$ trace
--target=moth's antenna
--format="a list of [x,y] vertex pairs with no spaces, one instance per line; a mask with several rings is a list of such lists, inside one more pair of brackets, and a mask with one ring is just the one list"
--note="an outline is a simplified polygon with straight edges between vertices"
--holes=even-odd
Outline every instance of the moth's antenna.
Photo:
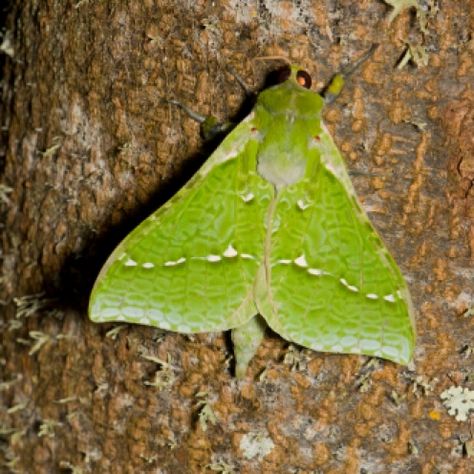
[[347,65],[340,73],[342,76],[346,78],[353,74],[361,65],[371,57],[379,46],[379,43],[374,43],[367,52],[362,55],[359,59],[354,62]]
[[353,63],[351,63],[344,68],[338,73],[333,76],[331,80],[327,86],[321,93],[326,103],[330,103],[334,101],[340,94],[344,86],[345,79],[349,77],[366,61],[374,54],[375,50],[379,47],[379,43],[374,43],[369,50],[365,53],[357,60]]
[[278,55],[272,55],[268,56],[258,56],[253,59],[256,60],[261,60],[263,61],[270,60],[282,61],[286,63],[284,64],[290,65],[291,63],[287,57]]

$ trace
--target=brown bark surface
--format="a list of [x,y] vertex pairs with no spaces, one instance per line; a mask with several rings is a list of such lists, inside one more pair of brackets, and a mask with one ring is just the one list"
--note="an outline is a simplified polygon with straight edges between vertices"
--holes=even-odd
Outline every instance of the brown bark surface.
[[[474,319],[473,315],[474,282],[474,2],[423,0],[419,12],[406,8],[389,24],[390,6],[379,0],[276,1],[272,0],[169,1],[26,0],[9,6],[1,48],[3,73],[1,116],[3,143],[1,163],[2,273],[0,336],[0,472],[167,473],[467,473],[472,472],[473,420],[457,421],[443,404],[439,394],[454,384],[474,391]],[[371,60],[349,81],[343,94],[326,112],[326,121],[348,162],[358,194],[408,280],[417,312],[418,340],[414,364],[408,368],[363,357],[319,353],[290,346],[276,335],[268,335],[251,365],[248,378],[239,382],[232,377],[228,339],[224,334],[185,336],[147,327],[95,325],[87,320],[86,307],[93,280],[112,249],[135,225],[183,185],[209,153],[196,124],[176,108],[166,105],[162,98],[176,98],[196,110],[226,119],[235,115],[244,101],[243,91],[227,70],[229,65],[257,90],[275,64],[256,57],[282,54],[312,73],[315,89],[321,88],[336,70],[355,59],[377,41],[381,45]],[[400,69],[395,68],[410,44],[421,56]],[[146,355],[170,362],[164,367]]]

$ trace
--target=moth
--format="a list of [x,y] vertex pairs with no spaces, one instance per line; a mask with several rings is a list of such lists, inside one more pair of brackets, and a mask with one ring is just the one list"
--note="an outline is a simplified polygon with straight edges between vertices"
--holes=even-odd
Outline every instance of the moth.
[[412,357],[415,341],[414,313],[407,285],[397,265],[364,212],[357,198],[343,159],[322,119],[322,111],[329,97],[336,95],[342,87],[343,77],[337,74],[324,95],[310,90],[310,75],[295,65],[283,69],[280,82],[259,94],[252,112],[232,130],[194,176],[178,193],[131,232],[108,258],[97,279],[90,298],[89,317],[94,322],[120,321],[158,327],[162,329],[187,334],[230,330],[236,359],[236,377],[243,378],[268,326],[284,339],[316,351],[370,355],[407,365]]

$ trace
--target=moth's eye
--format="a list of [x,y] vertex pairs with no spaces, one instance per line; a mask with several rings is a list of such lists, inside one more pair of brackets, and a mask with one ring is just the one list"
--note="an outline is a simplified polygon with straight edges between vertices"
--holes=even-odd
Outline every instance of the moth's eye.
[[291,74],[291,70],[290,66],[286,65],[288,66],[284,66],[277,71],[276,80],[277,84],[283,83],[285,81],[289,78]]
[[310,90],[312,82],[311,76],[307,72],[303,70],[299,70],[296,75],[296,77],[298,84]]

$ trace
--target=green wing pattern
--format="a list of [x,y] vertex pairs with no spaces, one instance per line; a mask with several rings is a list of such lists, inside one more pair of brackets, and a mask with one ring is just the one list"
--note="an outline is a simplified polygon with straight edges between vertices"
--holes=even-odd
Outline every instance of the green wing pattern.
[[269,260],[269,292],[261,305],[268,324],[282,337],[314,350],[342,353],[360,353],[381,357],[405,364],[411,359],[414,343],[414,334],[410,296],[400,271],[358,203],[341,157],[330,136],[324,130],[319,137],[321,158],[310,175],[283,190],[278,196],[273,217],[273,226]]
[[252,131],[251,115],[233,131],[187,185],[162,207],[136,228],[118,247],[109,258],[97,279],[91,297],[89,311],[90,318],[95,322],[122,321],[149,325],[185,333],[219,331],[239,326],[256,314],[253,292],[253,285],[257,271],[262,262],[265,231],[263,223],[268,204],[273,196],[273,188],[256,173],[256,157],[258,138]]
[[263,319],[251,318],[259,312],[273,330],[286,339],[319,351],[373,355],[404,364],[411,360],[415,339],[413,311],[407,286],[397,266],[358,202],[343,159],[321,120],[324,98],[307,89],[309,83],[296,66],[292,66],[288,80],[261,93],[252,113],[233,130],[188,184],[169,201],[134,230],[111,255],[98,277],[91,296],[89,316],[95,322],[126,321],[186,333],[218,331],[232,329],[237,359],[236,373],[242,377],[264,334]]

